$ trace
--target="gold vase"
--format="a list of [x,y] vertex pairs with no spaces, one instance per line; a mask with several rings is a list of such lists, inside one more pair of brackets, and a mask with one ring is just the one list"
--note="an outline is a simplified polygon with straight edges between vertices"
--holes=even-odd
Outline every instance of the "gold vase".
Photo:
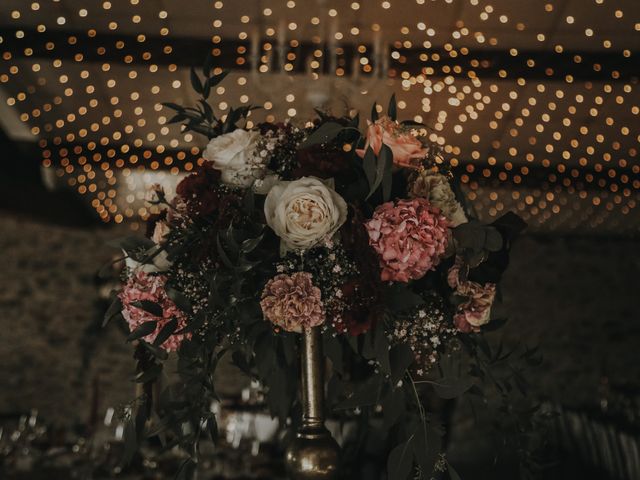
[[324,360],[320,327],[315,327],[304,331],[302,338],[301,360],[302,376],[302,404],[303,412],[302,423],[286,452],[286,464],[289,478],[293,480],[322,479],[334,479],[337,475],[339,449],[338,445],[325,426],[324,415]]

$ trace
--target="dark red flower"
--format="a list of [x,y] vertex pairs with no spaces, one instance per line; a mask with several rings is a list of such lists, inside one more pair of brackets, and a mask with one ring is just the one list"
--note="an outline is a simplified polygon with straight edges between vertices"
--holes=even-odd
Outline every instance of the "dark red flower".
[[349,160],[348,155],[338,145],[315,145],[298,151],[295,158],[298,165],[293,171],[293,177],[314,176],[320,178],[332,178],[349,169]]
[[212,213],[219,208],[220,197],[219,184],[220,172],[212,168],[209,161],[199,168],[197,172],[186,177],[179,183],[176,189],[176,193],[180,196],[187,206],[188,213],[192,215],[207,215]]
[[238,224],[245,220],[245,216],[242,210],[242,199],[238,195],[231,193],[226,193],[221,195],[218,203],[219,209],[216,221],[218,228],[227,228],[231,223]]
[[348,307],[341,313],[342,325],[338,326],[338,330],[351,336],[357,336],[369,330],[379,317],[378,312],[377,302],[369,303],[372,301],[371,292],[367,290],[360,278],[347,282],[342,286],[343,298]]
[[377,257],[374,251],[369,245],[367,232],[364,226],[364,218],[359,208],[350,205],[349,218],[341,230],[343,245],[348,252],[350,257],[356,262],[360,275],[348,282],[342,287],[343,298],[348,307],[342,313],[344,328],[349,335],[358,335],[367,331],[378,320],[383,309],[382,294],[382,284],[380,280]]

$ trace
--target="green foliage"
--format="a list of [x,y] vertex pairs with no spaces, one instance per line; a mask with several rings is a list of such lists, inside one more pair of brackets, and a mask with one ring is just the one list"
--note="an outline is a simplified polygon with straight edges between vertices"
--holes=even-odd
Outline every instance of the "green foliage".
[[224,71],[218,74],[212,75],[213,65],[213,57],[209,54],[201,71],[203,79],[193,66],[190,71],[190,79],[191,85],[195,92],[202,95],[195,107],[186,107],[170,102],[163,102],[163,106],[176,112],[167,123],[181,123],[183,132],[192,131],[204,135],[210,139],[223,134],[228,133],[238,128],[238,122],[246,118],[253,109],[260,108],[249,105],[234,109],[232,106],[229,110],[224,120],[220,117],[224,115],[216,115],[208,100],[213,89],[228,75],[229,71]]
[[327,143],[335,139],[346,127],[339,123],[331,121],[323,123],[312,133],[308,137],[300,146],[302,148],[307,148],[314,145]]

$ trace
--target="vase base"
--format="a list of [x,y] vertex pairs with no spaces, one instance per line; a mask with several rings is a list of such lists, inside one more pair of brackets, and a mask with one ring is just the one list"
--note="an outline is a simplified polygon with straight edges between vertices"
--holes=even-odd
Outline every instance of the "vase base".
[[311,427],[307,426],[300,429],[288,447],[286,453],[286,462],[288,477],[292,480],[333,479],[337,473],[339,453],[339,446],[324,426],[317,426]]

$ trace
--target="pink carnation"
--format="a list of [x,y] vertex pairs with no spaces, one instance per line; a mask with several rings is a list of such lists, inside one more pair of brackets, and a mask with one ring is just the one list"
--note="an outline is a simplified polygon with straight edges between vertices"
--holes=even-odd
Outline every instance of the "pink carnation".
[[303,328],[308,328],[320,325],[324,322],[325,318],[320,289],[312,284],[312,275],[306,272],[297,272],[292,275],[280,274],[268,281],[262,294],[261,307],[265,318],[287,331],[301,332]]
[[490,320],[491,309],[496,293],[496,285],[492,283],[481,284],[466,279],[460,280],[460,269],[462,262],[458,256],[455,263],[448,272],[447,280],[451,288],[455,289],[456,294],[467,299],[465,302],[459,305],[453,320],[456,327],[459,331],[466,333],[479,331],[481,326],[487,324]]
[[404,282],[421,278],[438,264],[445,251],[448,241],[448,222],[438,208],[434,207],[423,197],[409,200],[400,200],[395,204],[389,201],[377,207],[372,218],[365,224],[369,237],[369,243],[380,256],[381,280]]
[[393,154],[393,163],[398,166],[412,168],[418,168],[428,153],[428,149],[423,146],[420,140],[396,122],[386,116],[382,116],[372,124],[370,121],[366,134],[366,141],[364,149],[359,149],[355,152],[362,158],[363,158],[369,146],[377,156],[379,154],[383,144],[387,145],[391,150]]
[[[165,289],[166,277],[162,275],[151,275],[142,271],[138,271],[130,277],[123,290],[119,295],[123,305],[122,313],[129,326],[131,332],[137,329],[142,323],[150,321],[157,321],[156,330],[142,338],[152,344],[165,325],[175,317],[178,321],[177,331],[186,327],[186,316],[167,295]],[[177,350],[185,338],[191,338],[191,333],[185,334],[173,334],[160,346],[168,352]],[[147,311],[131,304],[140,301],[150,301],[159,305],[163,309],[162,316],[156,316]]]

